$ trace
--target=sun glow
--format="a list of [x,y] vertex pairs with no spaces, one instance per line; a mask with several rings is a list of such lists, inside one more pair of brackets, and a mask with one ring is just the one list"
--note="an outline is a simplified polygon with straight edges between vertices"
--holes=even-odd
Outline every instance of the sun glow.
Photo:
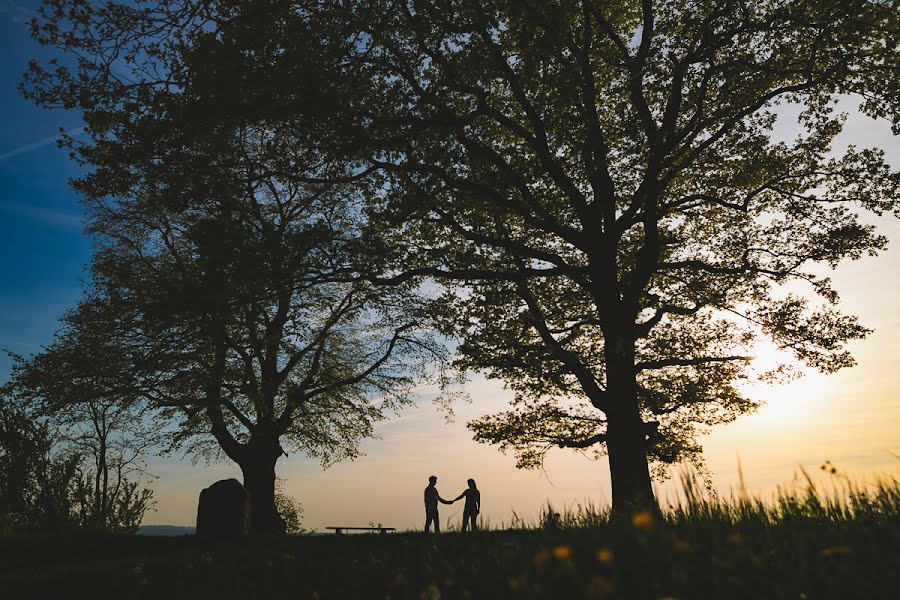
[[764,404],[752,418],[775,428],[788,426],[798,418],[806,419],[821,408],[814,405],[824,396],[827,383],[827,376],[798,362],[789,350],[780,348],[771,341],[759,341],[753,348],[751,366],[752,374],[750,380],[740,386],[741,391],[753,400],[759,401]]

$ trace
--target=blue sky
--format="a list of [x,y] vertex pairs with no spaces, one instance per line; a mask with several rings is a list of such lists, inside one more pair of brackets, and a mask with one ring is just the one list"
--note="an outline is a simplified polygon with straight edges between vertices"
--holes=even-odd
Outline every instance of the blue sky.
[[[29,59],[45,55],[46,51],[31,40],[26,25],[37,2],[0,1],[0,116],[0,349],[26,354],[36,351],[40,345],[48,342],[62,313],[78,300],[83,267],[90,258],[90,242],[82,235],[81,210],[75,195],[68,187],[67,180],[78,174],[78,168],[54,142],[60,127],[71,131],[81,127],[79,114],[40,109],[22,97],[17,88]],[[0,380],[5,379],[11,362],[4,354],[0,359]]]

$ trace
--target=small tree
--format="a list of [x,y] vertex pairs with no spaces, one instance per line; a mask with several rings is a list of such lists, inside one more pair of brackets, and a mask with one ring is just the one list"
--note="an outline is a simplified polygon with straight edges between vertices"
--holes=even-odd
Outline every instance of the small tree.
[[86,302],[64,315],[63,326],[51,344],[40,353],[27,359],[16,355],[9,386],[34,414],[45,419],[57,431],[58,443],[68,452],[80,456],[76,493],[81,525],[104,530],[135,532],[146,510],[152,505],[152,490],[140,487],[140,480],[150,478],[145,461],[148,453],[157,449],[162,439],[158,427],[148,419],[147,407],[135,393],[135,380],[129,377],[130,362],[124,348],[115,345],[106,333],[118,326],[99,302]]
[[59,452],[53,453],[53,441],[49,428],[26,411],[9,396],[8,389],[4,389],[0,395],[0,531],[25,530],[60,530],[76,526],[78,517],[75,496],[80,456]]

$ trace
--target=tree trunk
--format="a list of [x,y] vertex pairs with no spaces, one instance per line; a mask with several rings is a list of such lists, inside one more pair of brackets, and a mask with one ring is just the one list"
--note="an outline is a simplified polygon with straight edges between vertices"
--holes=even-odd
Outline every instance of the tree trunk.
[[250,494],[251,508],[250,533],[281,534],[285,532],[284,524],[277,511],[275,503],[275,464],[283,451],[276,438],[253,435],[247,445],[244,459],[240,463],[244,479],[244,485]]
[[639,509],[649,509],[654,510],[658,508],[652,490],[645,437],[645,428],[640,413],[634,364],[634,343],[627,335],[614,338],[606,337],[607,394],[608,400],[606,409],[607,423],[607,446],[610,469],[614,513],[627,514]]
[[607,414],[607,446],[612,487],[613,507],[614,512],[631,512],[640,508],[654,508],[656,503],[652,490],[646,451],[646,446],[643,422],[639,414],[635,398],[629,407],[626,399],[615,402],[622,405],[610,410]]

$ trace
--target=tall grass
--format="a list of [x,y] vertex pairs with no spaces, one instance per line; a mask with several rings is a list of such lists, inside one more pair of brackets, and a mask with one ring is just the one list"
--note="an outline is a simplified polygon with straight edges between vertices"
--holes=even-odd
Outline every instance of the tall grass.
[[[880,521],[900,518],[900,477],[883,473],[870,483],[854,480],[840,473],[829,461],[821,467],[832,476],[826,484],[815,482],[806,469],[797,467],[805,485],[779,486],[771,498],[748,492],[739,464],[739,488],[724,498],[712,493],[699,482],[696,474],[691,469],[682,469],[678,475],[682,495],[662,508],[660,515],[663,521],[671,525],[712,522],[724,525],[737,525],[744,523],[775,525],[796,520],[838,523],[848,521],[875,523]],[[611,508],[590,502],[578,503],[558,509],[548,502],[541,509],[536,520],[524,519],[515,515],[509,528],[501,524],[497,529],[576,529],[607,526],[611,518]]]
[[690,472],[682,472],[680,500],[659,512],[641,512],[614,518],[605,507],[584,503],[556,509],[548,503],[537,518],[525,519],[515,514],[512,524],[499,523],[485,531],[436,535],[412,532],[384,535],[254,538],[238,543],[209,546],[191,537],[165,539],[124,537],[0,537],[0,596],[7,597],[209,598],[284,598],[313,600],[371,598],[396,600],[515,599],[745,599],[900,598],[900,479],[886,475],[873,484],[855,483],[835,472],[827,484],[816,483],[809,473],[802,473],[801,484],[781,488],[768,500],[748,493],[744,486],[723,499],[707,492]]

